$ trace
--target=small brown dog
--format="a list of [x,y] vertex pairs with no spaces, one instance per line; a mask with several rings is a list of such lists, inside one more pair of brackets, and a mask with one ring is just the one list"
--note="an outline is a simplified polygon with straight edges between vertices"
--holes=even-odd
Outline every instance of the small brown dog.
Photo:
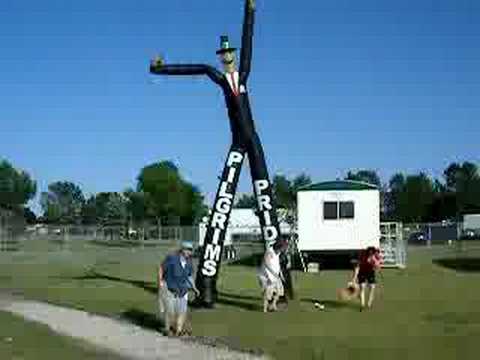
[[278,310],[277,305],[279,298],[283,295],[283,291],[279,287],[269,286],[264,290],[263,295],[263,312],[265,313],[269,311],[276,311]]
[[349,282],[345,288],[341,288],[337,290],[337,296],[338,300],[343,301],[345,302],[355,300],[353,299],[359,298],[360,292],[360,288],[357,283]]

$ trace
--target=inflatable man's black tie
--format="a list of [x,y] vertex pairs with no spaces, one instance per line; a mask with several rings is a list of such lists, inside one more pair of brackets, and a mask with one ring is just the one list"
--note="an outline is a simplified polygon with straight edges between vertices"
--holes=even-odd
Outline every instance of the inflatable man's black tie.
[[[220,269],[225,235],[233,204],[242,164],[246,154],[248,154],[254,191],[256,197],[261,229],[265,247],[271,247],[274,243],[282,241],[278,220],[262,146],[255,128],[248,97],[247,82],[250,72],[255,9],[255,0],[246,0],[245,7],[239,70],[236,69],[235,58],[236,49],[231,47],[227,36],[222,36],[220,40],[220,48],[217,52],[224,67],[224,73],[207,64],[164,64],[163,59],[157,57],[151,63],[150,72],[159,75],[206,75],[223,90],[228,111],[232,136],[232,145],[227,156],[208,225],[201,254],[196,280],[196,284],[201,293],[200,302],[203,306],[212,307],[217,300],[216,280]],[[283,265],[283,272],[285,279],[291,279],[288,269]],[[287,294],[293,294],[291,282],[287,281]]]

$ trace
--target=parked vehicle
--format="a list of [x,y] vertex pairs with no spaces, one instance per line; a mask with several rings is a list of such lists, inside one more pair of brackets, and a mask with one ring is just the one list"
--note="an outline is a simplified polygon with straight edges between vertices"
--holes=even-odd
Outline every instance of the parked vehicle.
[[476,238],[477,238],[475,231],[472,229],[466,229],[462,231],[461,238],[465,240],[472,240]]
[[426,242],[426,238],[427,238],[426,234],[420,231],[418,231],[410,234],[408,241],[409,243],[414,244],[423,244]]

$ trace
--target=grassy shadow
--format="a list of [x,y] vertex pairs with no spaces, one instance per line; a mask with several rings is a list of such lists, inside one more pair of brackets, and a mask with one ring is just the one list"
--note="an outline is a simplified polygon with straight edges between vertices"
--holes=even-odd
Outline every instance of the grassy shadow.
[[462,258],[446,258],[436,259],[432,262],[436,265],[461,272],[480,272],[480,258],[469,258],[466,257]]
[[1,249],[0,252],[18,252],[20,249],[17,247],[5,247]]
[[[69,277],[69,279],[76,280],[104,280],[132,285],[153,294],[157,294],[157,286],[154,282],[150,282],[138,280],[125,279],[104,274],[94,271],[90,271],[85,274],[80,276]],[[249,300],[260,303],[261,299],[257,297],[220,292],[218,299],[219,304],[237,307],[249,311],[258,311],[261,307],[260,305],[249,302]]]
[[20,244],[20,241],[14,238],[15,239],[5,239],[1,240],[1,244],[4,245],[16,245]]
[[4,239],[1,241],[0,252],[16,252],[20,250],[21,243],[16,239]]
[[218,293],[219,297],[224,297],[240,299],[244,300],[261,301],[261,297],[257,296],[246,295],[242,295],[231,293],[230,293],[219,291]]
[[254,311],[256,312],[261,311],[262,307],[263,306],[259,303],[255,304],[250,302],[238,300],[233,298],[228,298],[221,296],[219,296],[217,302],[218,304],[236,307],[245,310],[250,311]]

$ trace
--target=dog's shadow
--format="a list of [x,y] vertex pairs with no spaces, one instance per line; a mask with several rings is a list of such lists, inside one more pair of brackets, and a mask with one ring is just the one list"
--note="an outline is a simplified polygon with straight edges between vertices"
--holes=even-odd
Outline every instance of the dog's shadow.
[[330,309],[355,309],[355,310],[359,308],[359,304],[353,301],[344,301],[328,299],[324,300],[320,299],[308,298],[302,298],[299,300],[303,303],[309,303],[313,304],[318,303],[323,304],[327,310]]

